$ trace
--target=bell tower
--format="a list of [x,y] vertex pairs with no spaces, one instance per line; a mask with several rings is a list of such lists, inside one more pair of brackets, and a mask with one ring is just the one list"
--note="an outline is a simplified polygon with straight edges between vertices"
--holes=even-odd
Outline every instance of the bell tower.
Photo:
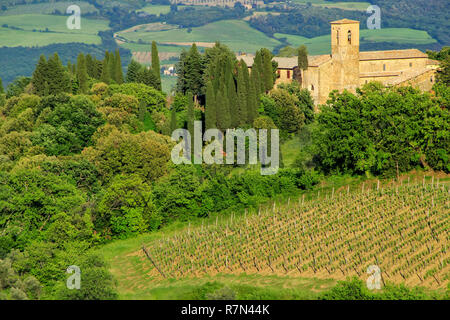
[[359,40],[360,42],[359,33],[360,22],[354,20],[345,19],[331,22],[331,36],[332,58],[333,72],[332,79],[334,89],[341,91],[346,89],[354,93],[359,84]]

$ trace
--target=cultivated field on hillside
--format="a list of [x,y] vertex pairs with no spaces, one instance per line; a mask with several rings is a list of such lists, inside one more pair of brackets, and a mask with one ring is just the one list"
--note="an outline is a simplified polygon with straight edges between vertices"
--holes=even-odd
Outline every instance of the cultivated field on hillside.
[[450,279],[449,237],[450,219],[449,185],[433,177],[425,181],[405,181],[383,185],[377,183],[361,185],[358,191],[350,191],[344,187],[326,194],[311,195],[285,204],[262,209],[257,213],[217,220],[197,227],[191,227],[158,240],[144,243],[149,257],[136,247],[135,261],[151,280],[156,281],[171,278],[181,279],[228,274],[250,274],[329,279],[343,279],[354,275],[366,280],[369,265],[377,265],[381,270],[382,281],[424,286],[430,288],[445,288]]
[[34,14],[52,14],[56,9],[63,14],[65,14],[67,9],[70,5],[78,5],[81,10],[81,15],[88,13],[98,12],[98,9],[93,5],[85,1],[68,1],[66,2],[38,3],[22,5],[18,5],[10,7],[5,11],[0,11],[0,15],[11,15]]
[[254,52],[263,47],[272,49],[281,43],[274,39],[268,37],[263,33],[252,28],[244,21],[240,20],[225,20],[208,24],[204,26],[190,29],[177,29],[164,31],[150,32],[119,32],[118,35],[126,39],[138,42],[140,38],[144,42],[150,43],[151,41],[176,43],[197,42],[208,42],[212,44],[217,41],[219,41],[225,44],[235,51],[239,51]]
[[168,5],[151,5],[144,7],[141,9],[137,11],[140,12],[146,12],[146,13],[158,15],[162,13],[165,14],[169,12],[170,12],[170,6]]
[[322,0],[293,0],[294,4],[295,3],[303,4],[310,3],[314,6],[317,6],[331,8],[335,8],[347,10],[359,10],[364,11],[370,6],[370,2],[333,2]]
[[97,44],[101,43],[101,38],[96,34],[100,31],[108,29],[108,21],[104,20],[81,19],[81,29],[77,30],[72,30],[68,29],[66,24],[67,16],[63,16],[36,14],[24,14],[22,15],[16,15],[0,16],[0,44],[3,46],[43,46],[54,43],[58,43],[81,42],[91,44]]

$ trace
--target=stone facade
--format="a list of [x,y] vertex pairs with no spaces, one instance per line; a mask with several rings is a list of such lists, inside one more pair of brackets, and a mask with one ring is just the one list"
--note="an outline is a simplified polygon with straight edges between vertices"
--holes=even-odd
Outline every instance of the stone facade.
[[[435,82],[435,76],[436,70],[439,66],[439,61],[430,60],[426,54],[416,49],[359,52],[359,21],[344,19],[331,22],[331,54],[325,55],[308,56],[308,69],[300,71],[297,66],[297,57],[286,58],[274,57],[274,60],[278,62],[278,78],[275,84],[292,82],[301,73],[301,87],[309,90],[316,104],[322,104],[326,102],[332,90],[355,92],[357,88],[371,81],[377,81],[387,86],[400,86],[411,85],[425,91],[430,91]],[[245,60],[250,69],[253,63],[253,55],[237,56]]]

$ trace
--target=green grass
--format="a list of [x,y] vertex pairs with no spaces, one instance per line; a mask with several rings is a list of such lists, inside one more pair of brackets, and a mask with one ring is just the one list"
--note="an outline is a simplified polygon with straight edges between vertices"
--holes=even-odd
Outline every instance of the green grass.
[[71,5],[78,5],[81,10],[81,15],[88,13],[98,12],[98,9],[94,6],[85,1],[68,1],[66,2],[38,3],[35,4],[17,5],[10,7],[5,11],[0,11],[0,15],[11,15],[34,14],[52,14],[55,10],[59,10],[63,14],[65,14],[67,9]]
[[[435,43],[436,41],[425,31],[406,28],[384,28],[386,29],[370,30],[366,29],[360,30],[360,36],[362,44],[366,41],[375,42],[395,42],[401,44],[405,44],[418,45]],[[308,47],[308,52],[313,55],[326,54],[331,52],[331,36],[329,35],[312,38],[308,38],[300,36],[280,33],[275,33],[274,36],[279,39],[286,38],[288,43],[293,47],[297,47],[304,44]]]
[[[126,48],[132,51],[133,52],[140,52],[151,51],[151,45],[149,44],[127,43],[124,43],[119,45],[122,46],[120,47]],[[188,50],[190,46],[183,46],[169,45],[159,44],[158,42],[158,52],[172,52],[181,53],[183,49],[184,49]],[[201,48],[198,49],[201,51]]]
[[280,33],[275,33],[273,37],[280,39],[285,37],[290,46],[297,47],[303,44],[307,46],[309,54],[314,55],[326,54],[331,52],[331,36],[329,35],[312,38],[308,38],[300,36]]
[[160,231],[125,240],[118,240],[101,247],[98,251],[106,260],[114,277],[117,281],[117,287],[120,299],[147,300],[201,299],[198,292],[207,291],[212,292],[206,288],[212,286],[227,286],[237,293],[237,299],[312,299],[317,298],[318,294],[332,287],[337,282],[332,279],[323,279],[273,275],[221,274],[214,276],[207,276],[192,278],[156,280],[147,275],[148,261],[135,256],[136,251],[140,250],[141,244],[172,235],[186,227],[184,223],[176,223]]
[[[23,29],[21,30],[16,30],[9,28],[0,27],[0,44],[3,46],[43,46],[55,43],[80,42],[91,44],[101,44],[101,39],[97,34],[99,31],[108,29],[108,22],[104,20],[81,19],[81,30],[73,30],[67,29],[66,23],[67,17],[62,16],[35,14],[25,14],[27,15],[0,16],[0,26],[6,25]],[[47,27],[50,32],[38,32],[46,30]]]
[[370,2],[333,2],[321,0],[293,0],[294,3],[298,3],[305,4],[309,2],[310,3],[314,6],[326,7],[331,8],[336,8],[346,10],[355,10],[364,11],[370,6]]
[[153,40],[159,42],[207,42],[212,43],[219,41],[225,44],[235,51],[241,51],[254,52],[263,47],[271,49],[280,44],[279,41],[268,37],[263,33],[252,28],[244,21],[238,20],[225,20],[208,24],[204,26],[193,28],[191,32],[188,32],[188,29],[177,29],[164,31],[150,32],[119,32],[119,35],[127,39],[135,41],[141,40],[149,43]]
[[162,13],[165,14],[170,12],[170,6],[168,5],[151,5],[144,7],[137,12],[140,12],[142,11],[150,14],[153,14],[158,15]]

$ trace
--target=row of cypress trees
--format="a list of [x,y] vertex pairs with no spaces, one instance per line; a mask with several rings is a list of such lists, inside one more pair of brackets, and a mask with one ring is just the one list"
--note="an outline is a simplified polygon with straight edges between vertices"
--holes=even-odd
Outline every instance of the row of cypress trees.
[[244,60],[237,61],[226,54],[222,54],[218,55],[210,68],[209,78],[206,83],[205,106],[205,123],[206,129],[215,128],[223,129],[252,126],[254,121],[258,116],[259,99],[260,95],[272,89],[276,78],[272,61],[272,55],[270,51],[266,49],[257,50],[250,73],[248,67]]
[[120,85],[125,81],[143,83],[152,86],[161,91],[160,64],[156,42],[152,42],[152,68],[147,68],[132,60],[128,68],[126,79],[124,79],[121,58],[119,50],[112,52],[106,51],[103,60],[98,60],[96,57],[89,54],[85,55],[81,53],[78,55],[76,63],[72,64],[69,60],[67,67],[64,67],[57,53],[51,56],[47,60],[45,56],[41,55],[32,77],[32,82],[35,93],[41,96],[63,92],[87,93],[90,87],[92,79],[100,81],[109,84],[115,83]]

